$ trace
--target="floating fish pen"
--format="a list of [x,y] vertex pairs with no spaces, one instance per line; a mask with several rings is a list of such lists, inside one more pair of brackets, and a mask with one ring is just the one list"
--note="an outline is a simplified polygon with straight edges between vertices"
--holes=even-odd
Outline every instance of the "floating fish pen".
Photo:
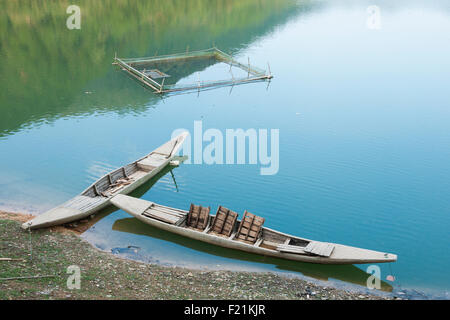
[[[113,64],[118,66],[124,71],[147,87],[159,94],[166,93],[174,93],[183,91],[202,90],[208,88],[236,85],[246,83],[269,80],[273,77],[271,74],[269,64],[267,71],[251,65],[249,58],[247,64],[240,63],[231,56],[214,47],[209,49],[168,55],[139,58],[119,58],[116,56]],[[219,70],[223,71],[221,76],[217,79],[201,81],[199,76],[200,72],[205,72],[210,78],[216,78]],[[193,75],[197,73],[197,78]]]

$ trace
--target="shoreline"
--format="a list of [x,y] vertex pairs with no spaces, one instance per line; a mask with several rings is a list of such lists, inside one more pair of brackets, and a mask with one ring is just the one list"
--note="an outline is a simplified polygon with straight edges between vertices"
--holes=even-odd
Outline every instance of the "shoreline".
[[[266,300],[273,299],[308,300],[394,300],[403,299],[392,294],[380,293],[368,293],[361,290],[345,289],[322,285],[299,277],[270,272],[253,272],[218,270],[202,270],[173,266],[164,266],[146,263],[121,257],[98,249],[78,236],[90,227],[88,219],[72,228],[60,226],[36,230],[30,234],[20,229],[20,224],[34,217],[29,214],[15,213],[0,211],[0,231],[4,240],[0,243],[0,257],[18,259],[13,261],[1,261],[0,278],[14,278],[26,276],[50,276],[45,278],[0,280],[0,300],[15,299],[197,299],[237,299],[241,300],[254,299]],[[70,275],[66,270],[69,265],[79,265],[81,275],[81,289],[67,289],[67,280]]]

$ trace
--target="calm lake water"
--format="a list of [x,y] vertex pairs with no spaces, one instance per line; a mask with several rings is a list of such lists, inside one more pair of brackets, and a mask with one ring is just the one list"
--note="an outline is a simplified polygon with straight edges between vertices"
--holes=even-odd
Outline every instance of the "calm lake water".
[[[450,5],[448,1],[288,1],[280,0],[242,1],[76,1],[82,10],[81,30],[67,30],[67,3],[1,2],[0,9],[0,209],[40,213],[74,196],[107,171],[140,157],[169,139],[174,129],[184,128],[193,133],[194,121],[202,121],[203,129],[280,129],[279,170],[276,175],[262,176],[259,165],[201,165],[187,164],[163,173],[133,194],[169,206],[188,208],[191,202],[211,206],[214,212],[219,204],[241,213],[245,210],[264,216],[268,227],[313,239],[340,243],[399,254],[398,262],[380,266],[383,280],[392,273],[397,279],[393,282],[384,281],[383,290],[418,292],[449,299],[450,189]],[[136,259],[170,265],[215,269],[277,271],[324,280],[343,286],[365,286],[367,266],[325,266],[270,259],[218,248],[156,230],[111,207],[95,217],[95,224],[82,236],[98,248]],[[115,52],[122,57],[135,57],[209,48],[213,43],[245,64],[249,56],[252,64],[266,69],[268,61],[274,77],[270,84],[258,83],[163,98],[154,95],[111,65]],[[211,69],[201,70],[184,70],[186,77],[205,77]]]

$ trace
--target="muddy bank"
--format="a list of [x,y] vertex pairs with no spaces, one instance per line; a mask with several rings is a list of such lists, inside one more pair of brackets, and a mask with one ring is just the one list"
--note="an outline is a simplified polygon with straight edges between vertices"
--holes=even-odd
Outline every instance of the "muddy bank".
[[[28,220],[33,216],[0,212],[0,257],[15,259],[11,261],[0,261],[0,278],[9,280],[0,280],[0,299],[315,299],[319,300],[338,299],[397,299],[393,296],[381,296],[347,291],[330,287],[323,287],[302,279],[285,277],[278,274],[222,271],[203,271],[141,263],[136,261],[122,259],[112,254],[97,250],[78,236],[79,231],[60,227],[34,231],[30,233],[19,228],[22,222]],[[79,266],[81,275],[80,289],[68,289],[67,284],[69,276],[66,269],[72,265]],[[36,277],[29,279],[16,279],[20,277]]]

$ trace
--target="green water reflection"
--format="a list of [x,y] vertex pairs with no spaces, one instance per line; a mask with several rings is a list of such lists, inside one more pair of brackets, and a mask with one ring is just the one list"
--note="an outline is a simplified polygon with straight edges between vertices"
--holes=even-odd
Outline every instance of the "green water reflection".
[[[0,6],[0,85],[0,137],[16,131],[21,128],[67,116],[114,110],[118,112],[143,111],[160,99],[111,69],[111,63],[115,53],[123,57],[135,57],[209,48],[214,44],[227,52],[234,53],[259,36],[267,33],[280,23],[297,14],[299,10],[309,10],[309,0],[302,6],[297,6],[295,1],[275,0],[243,0],[211,1],[195,0],[141,1],[117,0],[95,1],[75,1],[81,8],[82,19],[81,30],[67,30],[66,25],[68,1],[1,1]],[[182,72],[187,75],[198,70],[195,66]]]

